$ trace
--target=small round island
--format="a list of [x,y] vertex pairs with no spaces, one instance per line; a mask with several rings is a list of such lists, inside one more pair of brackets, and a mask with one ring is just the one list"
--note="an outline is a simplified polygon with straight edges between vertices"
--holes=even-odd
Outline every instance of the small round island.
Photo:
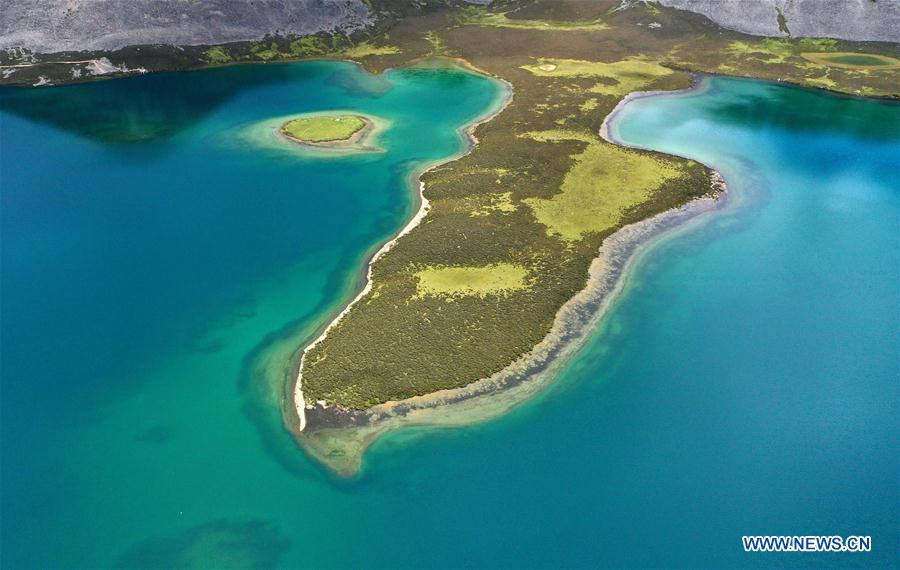
[[373,120],[361,115],[349,114],[319,114],[291,119],[281,125],[279,131],[282,135],[290,140],[298,143],[317,147],[340,148],[350,148],[357,147],[373,128],[374,124]]

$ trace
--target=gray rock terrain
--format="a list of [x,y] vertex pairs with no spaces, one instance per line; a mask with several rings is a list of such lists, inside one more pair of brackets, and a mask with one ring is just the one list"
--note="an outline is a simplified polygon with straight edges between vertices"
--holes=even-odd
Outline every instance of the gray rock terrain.
[[374,16],[362,0],[2,0],[0,12],[0,48],[22,48],[39,53],[82,50],[113,50],[131,45],[151,44],[198,45],[257,40],[268,34],[301,35],[322,32],[350,32],[373,24]]
[[[0,49],[22,48],[35,53],[110,50],[141,44],[199,45],[258,40],[267,35],[303,35],[321,32],[352,32],[374,24],[376,17],[365,0],[0,0]],[[723,27],[750,34],[766,36],[831,37],[851,40],[900,42],[900,0],[657,0],[663,5],[702,14]],[[492,0],[465,0],[475,4],[489,4]],[[624,8],[642,0],[623,0]]]
[[900,0],[658,0],[662,5],[702,14],[723,27],[752,35],[767,36],[826,37],[860,41],[877,41],[900,42]]

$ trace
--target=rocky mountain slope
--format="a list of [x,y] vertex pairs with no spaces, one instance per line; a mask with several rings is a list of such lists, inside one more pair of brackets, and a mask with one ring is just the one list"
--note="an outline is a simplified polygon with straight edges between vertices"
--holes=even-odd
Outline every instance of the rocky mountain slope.
[[900,42],[900,0],[658,0],[661,5],[701,13],[723,27],[749,34],[764,36],[829,37],[857,41],[877,41]]
[[39,53],[84,50],[113,50],[132,45],[150,44],[193,45],[215,44],[259,39],[268,34],[301,35],[323,32],[350,32],[373,24],[374,17],[364,0],[256,0],[248,1],[222,0],[5,0],[0,11],[0,48],[22,48]]
[[[6,0],[0,13],[0,48],[21,48],[34,53],[51,53],[67,51],[112,51],[128,46],[154,44],[180,46],[217,44],[258,40],[267,35],[297,36],[319,33],[348,33],[371,26],[378,19],[371,6],[396,8],[400,3],[381,0],[130,0]],[[701,14],[725,28],[761,36],[829,37],[860,41],[900,41],[900,0],[659,0],[660,4]],[[623,7],[638,4],[639,0],[624,0]],[[529,4],[523,1],[506,0],[506,5]],[[465,0],[471,3],[488,4],[491,0]],[[409,5],[428,5],[430,0],[420,0]]]

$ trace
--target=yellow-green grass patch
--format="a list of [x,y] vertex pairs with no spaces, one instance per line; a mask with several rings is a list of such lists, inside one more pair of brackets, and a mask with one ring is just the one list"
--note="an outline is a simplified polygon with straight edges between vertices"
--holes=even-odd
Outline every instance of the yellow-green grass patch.
[[798,49],[790,40],[784,39],[765,38],[764,40],[757,42],[734,41],[729,44],[725,51],[733,56],[740,58],[747,59],[769,64],[780,64],[785,62],[788,58],[798,54]]
[[305,117],[293,119],[282,125],[281,131],[290,137],[302,141],[314,143],[347,140],[367,125],[363,118],[353,115],[318,115],[320,116]]
[[900,68],[900,60],[892,57],[882,55],[854,52],[841,52],[819,53],[805,52],[801,53],[802,57],[814,63],[831,67],[850,69],[883,69]]
[[434,55],[448,55],[450,52],[444,40],[438,35],[432,31],[429,31],[424,34],[423,38],[431,45],[431,53]]
[[512,200],[512,192],[505,192],[500,194],[494,194],[488,195],[486,203],[479,207],[471,211],[470,216],[477,217],[486,216],[492,213],[508,213],[515,212],[517,208],[516,204]]
[[526,281],[529,272],[525,267],[517,264],[504,262],[483,266],[446,266],[428,267],[414,273],[418,280],[416,298],[431,296],[439,296],[451,298],[455,296],[477,296],[483,298],[489,295],[499,295],[528,288]]
[[564,129],[550,129],[552,130],[534,131],[530,131],[520,134],[519,137],[524,138],[529,138],[541,142],[556,142],[566,140],[577,140],[590,143],[598,142],[599,138],[587,132]]
[[539,76],[554,77],[597,77],[605,80],[589,89],[590,92],[606,95],[620,96],[645,87],[657,79],[672,74],[672,70],[655,62],[638,57],[610,63],[565,59],[538,59],[536,64],[521,66],[525,69]]
[[289,46],[290,55],[297,56],[309,56],[322,55],[329,51],[329,48],[321,38],[314,36],[305,36],[292,41]]
[[506,13],[492,12],[485,8],[470,6],[463,9],[459,17],[460,23],[470,25],[518,29],[558,31],[596,31],[609,28],[602,20],[596,20],[587,22],[515,19],[509,18]]
[[214,46],[204,51],[204,59],[211,64],[221,64],[228,63],[233,61],[233,57],[227,52],[223,46]]
[[579,108],[583,112],[587,112],[591,111],[595,109],[599,106],[598,100],[595,98],[591,98],[581,104]]
[[[731,42],[725,51],[733,56],[770,64],[781,64],[786,62],[788,58],[807,54],[816,55],[825,52],[833,52],[837,46],[836,40],[825,38],[803,38],[796,40],[785,38],[765,38],[756,42],[748,42],[737,40]],[[809,58],[806,58],[817,63],[821,63]]]
[[360,58],[370,56],[381,56],[401,53],[401,50],[395,46],[377,46],[368,42],[363,42],[354,46],[345,49],[337,53],[339,56],[351,58]]
[[278,45],[274,42],[271,42],[268,46],[262,43],[254,45],[251,49],[251,53],[257,58],[266,61],[283,56],[279,51]]
[[628,150],[603,142],[595,142],[587,147],[584,152],[574,157],[576,162],[565,176],[559,193],[550,198],[528,198],[523,201],[532,209],[537,220],[547,227],[548,234],[556,236],[567,242],[575,242],[592,232],[600,232],[615,227],[620,222],[625,210],[648,200],[653,192],[668,180],[676,178],[682,173],[673,163]]
[[836,51],[838,43],[837,40],[830,38],[800,38],[797,43],[798,49],[801,51],[812,51],[817,52]]
[[836,87],[837,83],[829,77],[827,71],[826,74],[822,76],[818,77],[806,77],[804,80],[805,82],[814,86],[820,87],[828,89],[832,89]]

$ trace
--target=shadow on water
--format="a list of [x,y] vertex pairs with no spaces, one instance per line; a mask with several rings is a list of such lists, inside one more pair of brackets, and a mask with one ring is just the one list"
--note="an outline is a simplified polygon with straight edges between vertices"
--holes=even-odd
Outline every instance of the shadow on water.
[[155,425],[134,435],[134,440],[139,443],[155,445],[162,445],[171,441],[175,436],[175,431],[171,426],[163,425]]
[[[385,80],[375,76],[334,72],[335,62],[301,62],[260,65],[252,64],[183,72],[168,72],[71,85],[33,89],[14,87],[0,87],[0,110],[66,130],[95,141],[108,144],[124,144],[168,139],[198,122],[228,101],[246,90],[298,81],[308,81],[318,76],[330,76],[327,81],[358,93],[381,93]],[[355,64],[345,63],[347,70],[355,68]]]
[[308,326],[310,319],[325,308],[326,302],[322,302],[296,320],[286,325],[280,330],[266,335],[255,348],[244,357],[238,380],[238,389],[243,399],[242,413],[257,429],[263,450],[278,464],[292,475],[303,478],[314,478],[319,474],[305,458],[282,424],[281,411],[284,381],[292,364],[291,354],[299,347],[294,342],[304,342],[312,333]]
[[297,351],[317,333],[316,327],[321,324],[315,320],[316,316],[328,315],[336,299],[345,298],[356,285],[356,279],[347,280],[346,271],[336,269],[329,273],[323,290],[335,293],[325,297],[303,314],[280,329],[267,335],[250,351],[243,358],[238,380],[238,390],[243,400],[242,413],[256,428],[262,448],[274,461],[289,473],[303,479],[338,480],[324,469],[314,464],[304,453],[284,426],[282,416],[282,398],[286,397],[286,380],[291,373]]
[[[362,271],[348,278],[347,271],[336,269],[327,276],[323,290],[333,292],[299,317],[267,335],[243,358],[238,380],[238,391],[241,395],[243,416],[256,428],[263,451],[287,472],[298,478],[329,483],[335,489],[345,491],[357,489],[371,480],[365,476],[365,468],[354,477],[341,477],[317,463],[306,454],[285,427],[283,422],[282,409],[289,390],[286,384],[293,372],[298,351],[318,334],[318,327],[330,320],[333,311],[343,306],[344,300],[354,294],[363,275]],[[352,248],[348,248],[343,258],[350,258],[354,252]]]
[[243,522],[232,522],[224,520],[217,520],[188,529],[180,533],[145,541],[128,550],[117,562],[116,567],[123,568],[275,568],[283,555],[290,547],[291,541],[273,525],[264,521],[254,520]]
[[793,132],[850,133],[859,138],[883,141],[893,139],[900,128],[900,115],[896,114],[897,102],[888,100],[880,101],[865,100],[824,91],[802,88],[785,89],[783,85],[775,83],[765,84],[761,92],[759,81],[730,79],[729,88],[711,87],[723,96],[706,98],[705,104],[709,114],[719,122],[736,125],[756,124]]

